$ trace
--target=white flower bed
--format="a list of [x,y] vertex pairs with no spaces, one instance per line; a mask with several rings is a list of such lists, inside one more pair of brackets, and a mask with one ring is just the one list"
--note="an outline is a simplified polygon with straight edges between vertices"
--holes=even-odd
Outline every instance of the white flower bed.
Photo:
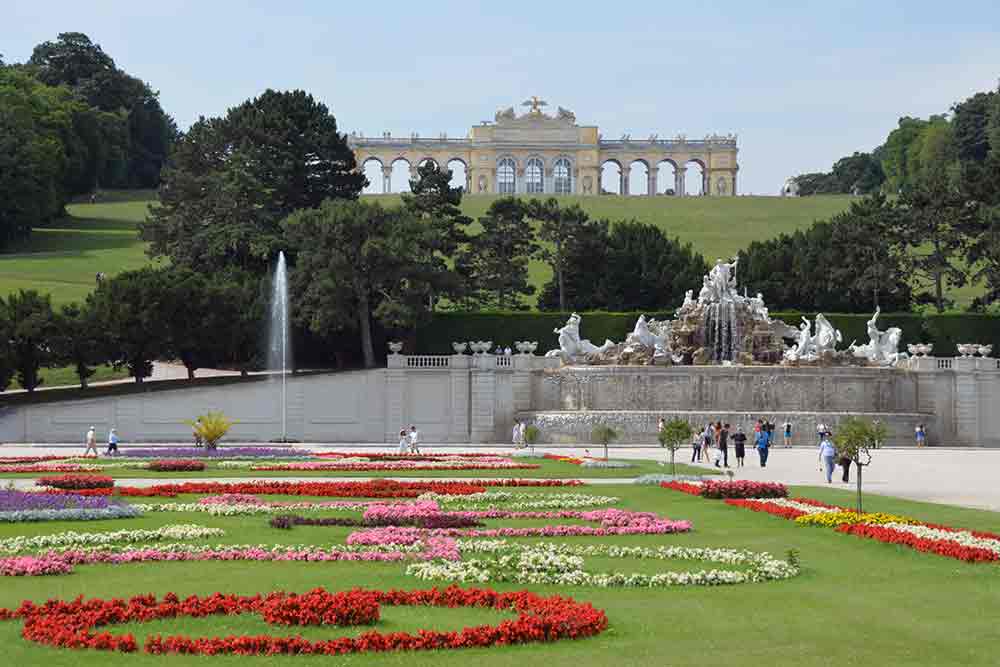
[[763,498],[759,499],[752,499],[801,511],[807,514],[815,514],[835,512],[840,512],[845,511],[841,508],[830,508],[817,506],[805,503],[798,502],[794,500],[786,498]]
[[180,503],[136,504],[134,506],[142,512],[201,512],[216,516],[230,516],[272,514],[285,514],[296,511],[321,510],[348,510],[363,511],[368,504],[359,504],[355,507],[340,507],[332,508],[327,504],[306,502],[275,505],[267,504],[224,504]]
[[575,509],[613,505],[619,502],[619,497],[593,495],[578,493],[549,493],[544,495],[527,493],[514,493],[503,491],[490,491],[481,493],[460,496],[435,494],[431,492],[419,495],[418,501],[436,501],[443,510],[477,510],[494,508],[512,511],[521,511],[555,509]]
[[[606,587],[659,587],[689,585],[727,585],[785,579],[798,575],[799,571],[793,564],[773,558],[770,554],[728,549],[673,547],[650,548],[597,545],[586,546],[550,543],[516,545],[505,540],[459,540],[459,548],[461,552],[491,554],[491,558],[416,563],[407,567],[407,573],[420,579],[483,583],[500,581],[522,584],[547,584]],[[590,556],[670,560],[674,559],[713,562],[747,566],[745,570],[712,569],[687,572],[665,572],[653,575],[621,572],[593,573],[584,570],[585,558]]]
[[211,528],[190,524],[178,524],[165,526],[154,530],[138,529],[107,532],[82,533],[73,531],[29,537],[19,536],[0,540],[0,553],[14,554],[28,551],[59,547],[103,546],[119,543],[130,543],[165,540],[184,540],[224,536],[226,531],[216,528]]
[[947,540],[955,542],[963,546],[986,549],[1000,556],[1000,541],[988,538],[978,537],[966,530],[956,532],[934,528],[927,526],[896,523],[885,523],[883,527],[911,534],[920,538],[936,540]]
[[622,461],[608,461],[596,459],[586,459],[581,465],[581,467],[599,469],[622,469],[635,467],[634,464]]

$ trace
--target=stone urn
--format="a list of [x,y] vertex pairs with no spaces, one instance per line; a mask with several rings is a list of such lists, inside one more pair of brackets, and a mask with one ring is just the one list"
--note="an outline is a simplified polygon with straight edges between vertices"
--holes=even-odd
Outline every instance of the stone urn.
[[957,344],[956,348],[958,352],[961,357],[966,358],[972,356],[978,350],[978,345],[972,344]]
[[388,344],[388,348],[393,355],[398,355],[402,351],[403,347],[403,342],[399,341],[390,341]]
[[934,345],[929,343],[927,344],[917,344],[918,352],[921,356],[926,356],[930,354],[933,350]]
[[466,342],[453,342],[452,345],[454,352],[458,355],[464,354],[469,344]]
[[534,354],[537,349],[539,344],[538,341],[527,342],[528,347],[527,350],[529,354]]
[[908,344],[907,349],[908,353],[912,356],[919,356],[919,350],[920,346],[917,344]]
[[526,341],[515,341],[514,345],[519,354],[525,355],[529,354],[530,343]]
[[979,345],[977,350],[979,354],[983,357],[989,357],[992,351],[992,345]]

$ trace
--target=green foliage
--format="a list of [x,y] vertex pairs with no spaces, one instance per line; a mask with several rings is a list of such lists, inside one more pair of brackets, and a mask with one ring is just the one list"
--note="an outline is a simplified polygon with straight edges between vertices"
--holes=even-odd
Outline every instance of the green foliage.
[[959,158],[964,161],[983,162],[991,150],[989,129],[991,125],[991,114],[996,114],[995,109],[1000,93],[994,92],[979,92],[964,101],[953,106],[953,126],[955,145]]
[[763,293],[770,307],[777,309],[797,309],[830,312],[873,311],[877,305],[884,310],[905,310],[911,307],[911,290],[905,279],[905,257],[895,241],[900,216],[895,205],[879,193],[852,204],[849,211],[837,215],[831,221],[817,223],[807,230],[753,243],[739,255],[738,279],[749,291]]
[[880,448],[887,438],[888,432],[884,424],[878,421],[870,421],[854,417],[849,417],[839,423],[834,439],[838,457],[850,459],[857,467],[857,511],[860,515],[863,511],[862,502],[862,469],[871,463],[871,451]]
[[679,418],[675,417],[665,423],[663,428],[658,432],[657,437],[661,446],[666,448],[670,451],[671,474],[676,474],[675,459],[676,451],[691,439],[693,433],[692,428],[688,422]]
[[992,344],[994,351],[1000,350],[1000,317],[995,315],[968,313],[947,313],[945,314],[928,314],[924,319],[926,338],[934,344],[934,354],[938,356],[952,356],[956,354],[956,344],[964,343]]
[[141,270],[122,273],[114,278],[103,281],[88,298],[87,305],[104,332],[107,348],[110,352],[110,359],[116,367],[125,366],[138,384],[152,374],[152,362],[165,354],[169,348],[169,332],[165,318],[166,312],[163,306],[163,296],[169,288],[169,272],[159,269],[146,268]]
[[372,330],[372,320],[386,328],[401,331],[412,328],[427,312],[428,297],[449,271],[444,261],[426,241],[426,228],[421,220],[402,208],[385,209],[378,203],[330,199],[316,209],[300,210],[287,218],[283,225],[295,256],[295,264],[291,279],[297,321],[316,333],[345,330],[360,334],[366,368],[375,365]]
[[57,362],[73,368],[82,388],[87,388],[89,379],[96,373],[95,367],[102,364],[110,357],[100,323],[96,321],[91,310],[85,306],[81,306],[75,303],[70,303],[62,306],[56,317],[55,333],[50,344]]
[[524,432],[524,439],[526,444],[533,445],[539,440],[540,432],[536,425],[530,424],[525,427]]
[[365,176],[357,172],[354,156],[328,108],[303,91],[282,92],[268,90],[260,96],[231,109],[224,118],[201,119],[193,125],[176,146],[160,192],[160,204],[140,227],[141,238],[150,242],[150,254],[169,257],[174,264],[205,272],[232,267],[262,275],[284,243],[280,221],[296,210],[317,208],[327,198],[355,199],[365,184]]
[[536,288],[529,283],[528,262],[539,250],[533,230],[528,220],[529,209],[526,203],[514,197],[506,197],[493,202],[484,216],[478,219],[482,231],[471,238],[458,252],[455,258],[456,270],[470,288],[466,302],[467,306],[513,310],[528,308],[522,297],[534,294]]
[[598,424],[591,430],[591,439],[594,443],[601,444],[604,449],[604,459],[608,460],[608,445],[619,437],[619,433],[611,426],[604,424]]
[[566,292],[566,273],[573,269],[569,262],[571,248],[579,255],[581,246],[590,235],[590,231],[595,229],[594,225],[589,224],[589,216],[578,204],[563,209],[553,196],[542,202],[534,198],[529,203],[529,216],[540,222],[539,237],[543,244],[538,253],[539,258],[551,267],[553,274],[553,281],[545,287],[540,302],[545,299],[545,293],[555,291],[559,310],[565,311],[567,307]]
[[203,443],[207,450],[215,450],[218,444],[236,422],[227,418],[221,411],[209,411],[203,415],[198,416],[195,420],[185,420],[185,422],[192,427],[194,435],[197,441]]
[[33,290],[21,290],[10,295],[4,304],[6,312],[5,319],[8,325],[10,347],[19,384],[30,393],[40,385],[39,369],[52,364],[55,359],[50,343],[56,332],[55,316],[48,295],[41,295]]
[[819,194],[870,194],[878,191],[885,179],[885,175],[878,157],[871,153],[856,152],[852,155],[842,158],[834,164],[830,173],[805,173],[794,178],[799,188],[798,192],[801,197]]

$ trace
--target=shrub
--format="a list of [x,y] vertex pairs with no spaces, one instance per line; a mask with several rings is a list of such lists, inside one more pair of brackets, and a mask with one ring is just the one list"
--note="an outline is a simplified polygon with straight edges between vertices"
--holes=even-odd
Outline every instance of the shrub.
[[56,489],[71,490],[104,489],[111,489],[114,485],[114,480],[109,476],[87,475],[61,475],[63,476],[45,477],[41,477],[36,480],[36,485],[41,486],[48,486]]
[[783,484],[768,482],[741,481],[706,481],[702,484],[700,495],[706,498],[720,499],[725,498],[737,498],[741,499],[754,498],[781,498],[789,496],[787,489]]
[[225,417],[222,412],[208,411],[207,413],[198,417],[194,420],[188,420],[184,422],[191,426],[197,440],[203,444],[207,450],[215,450],[219,442],[236,422]]
[[149,463],[146,467],[151,471],[166,472],[180,472],[201,471],[205,469],[205,463],[201,461],[189,460],[157,460]]

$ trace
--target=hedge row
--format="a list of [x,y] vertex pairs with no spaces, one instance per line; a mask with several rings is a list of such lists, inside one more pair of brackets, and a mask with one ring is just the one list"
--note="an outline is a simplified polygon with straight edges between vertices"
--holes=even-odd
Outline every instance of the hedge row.
[[[551,312],[463,313],[436,313],[431,322],[419,328],[407,343],[405,352],[421,354],[452,354],[452,341],[468,341],[489,340],[498,345],[513,347],[515,341],[539,341],[539,353],[557,347],[557,337],[552,330],[565,324],[568,314]],[[902,329],[901,350],[909,343],[929,342],[934,344],[934,352],[942,356],[955,356],[957,342],[991,343],[1000,354],[1000,316],[976,314],[923,315],[910,313],[887,313],[880,316],[878,326],[883,330],[894,325]],[[633,328],[639,313],[582,312],[581,335],[599,346],[606,338],[620,343]],[[857,314],[832,314],[826,316],[843,334],[843,348],[855,341],[860,344],[868,341],[866,324],[871,315]],[[771,313],[796,327],[804,313],[794,312]],[[644,315],[657,319],[673,319],[673,312],[651,312]],[[806,317],[813,319],[814,315],[806,313]]]

